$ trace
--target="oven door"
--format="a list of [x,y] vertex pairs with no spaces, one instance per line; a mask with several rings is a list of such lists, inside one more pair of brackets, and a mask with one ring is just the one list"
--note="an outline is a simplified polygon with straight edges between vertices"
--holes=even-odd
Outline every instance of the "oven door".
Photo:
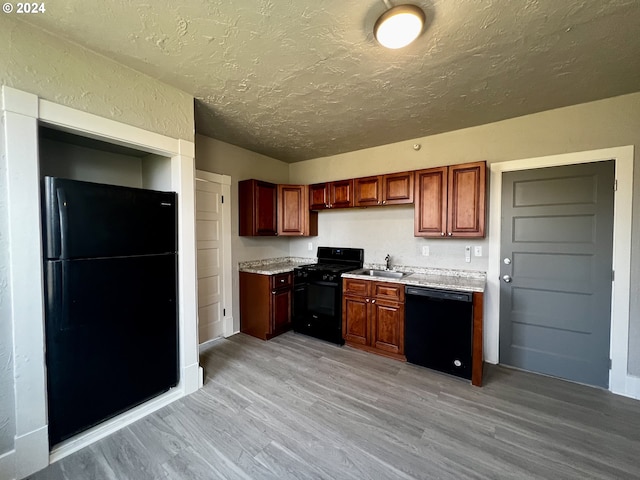
[[294,287],[294,330],[306,334],[340,344],[344,343],[342,336],[341,289],[340,282],[310,281],[304,285]]

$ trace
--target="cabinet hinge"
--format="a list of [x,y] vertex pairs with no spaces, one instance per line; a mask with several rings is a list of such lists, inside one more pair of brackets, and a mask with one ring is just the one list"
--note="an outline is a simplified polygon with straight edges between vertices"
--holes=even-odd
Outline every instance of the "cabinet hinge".
[[223,317],[226,316],[226,309],[223,308]]
[[612,360],[610,357],[609,362],[609,370],[613,369],[612,368]]
[[616,178],[614,181],[614,191],[617,191],[618,187],[618,182]]
[[221,202],[223,205],[224,201],[224,196],[221,196]]
[[614,281],[615,281],[615,270],[612,270],[612,275],[611,280]]

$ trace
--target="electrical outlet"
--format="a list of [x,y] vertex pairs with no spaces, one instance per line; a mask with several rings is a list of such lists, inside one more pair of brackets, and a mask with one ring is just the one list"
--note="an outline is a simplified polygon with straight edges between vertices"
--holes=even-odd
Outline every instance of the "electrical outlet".
[[479,257],[483,256],[482,255],[482,246],[475,246],[474,249],[474,256]]
[[313,249],[313,244],[312,242],[308,242],[308,251],[312,251]]
[[430,255],[430,251],[429,246],[423,246],[422,249],[422,255],[424,256],[428,256]]
[[471,246],[466,246],[465,249],[465,262],[470,263],[471,261]]

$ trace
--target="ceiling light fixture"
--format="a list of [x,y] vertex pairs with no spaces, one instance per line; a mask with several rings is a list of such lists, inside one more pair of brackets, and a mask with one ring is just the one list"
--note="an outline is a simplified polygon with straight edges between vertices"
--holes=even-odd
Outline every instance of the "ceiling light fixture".
[[419,6],[406,4],[392,7],[387,0],[383,0],[388,10],[381,15],[376,22],[374,28],[374,36],[381,45],[387,48],[394,49],[401,48],[413,42],[422,32],[425,22],[425,13]]

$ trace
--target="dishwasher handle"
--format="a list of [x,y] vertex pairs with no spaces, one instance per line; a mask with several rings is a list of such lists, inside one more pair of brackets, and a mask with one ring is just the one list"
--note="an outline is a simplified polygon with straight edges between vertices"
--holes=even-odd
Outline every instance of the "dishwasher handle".
[[405,286],[405,294],[443,300],[450,300],[464,302],[472,302],[472,293],[450,291],[417,287],[413,287]]

